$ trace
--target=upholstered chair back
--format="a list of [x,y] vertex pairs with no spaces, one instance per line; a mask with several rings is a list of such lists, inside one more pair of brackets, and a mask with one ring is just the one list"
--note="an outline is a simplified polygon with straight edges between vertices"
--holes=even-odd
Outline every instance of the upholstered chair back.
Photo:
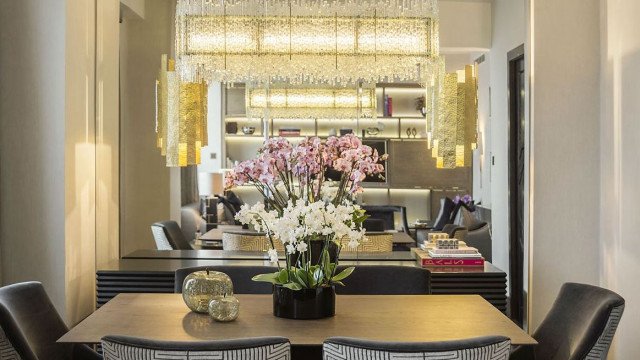
[[246,359],[251,360],[291,360],[289,339],[278,337],[253,338],[217,341],[179,342],[169,341],[158,341],[122,336],[105,336],[102,340],[102,347],[105,360],[161,359],[190,360]]
[[323,360],[352,360],[369,359],[373,360],[392,359],[432,359],[465,360],[479,359],[488,360],[508,360],[510,351],[510,339],[502,336],[493,336],[465,340],[425,343],[406,343],[384,342],[336,337],[327,339],[323,346]]
[[[548,314],[533,335],[539,344],[534,348],[536,359],[555,360],[605,360],[619,322],[625,307],[625,301],[621,296],[609,290],[590,285],[574,283],[566,283],[562,287],[557,298]],[[524,350],[520,349],[514,355],[514,359],[526,359]]]
[[[160,250],[166,250],[167,244],[174,250],[191,250],[193,249],[189,243],[185,238],[179,225],[174,221],[169,220],[154,223],[151,228],[158,248]],[[164,238],[162,238],[162,234],[164,234]],[[161,228],[162,232],[159,232]]]
[[5,286],[0,289],[0,359],[11,359],[34,360],[45,359],[56,360],[101,359],[98,355],[86,346],[82,345],[64,344],[55,342],[68,331],[68,329],[50,300],[41,283],[37,282],[26,282]]
[[[419,295],[430,294],[430,273],[427,269],[411,266],[375,265],[358,265],[350,276],[343,280],[344,286],[336,285],[336,293],[346,295]],[[336,274],[349,266],[341,265],[337,267]]]

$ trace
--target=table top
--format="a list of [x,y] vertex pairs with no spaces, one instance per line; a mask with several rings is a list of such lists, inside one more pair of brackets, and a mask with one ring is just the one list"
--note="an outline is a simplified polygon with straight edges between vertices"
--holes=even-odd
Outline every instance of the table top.
[[237,320],[229,323],[219,323],[212,320],[209,316],[190,312],[179,294],[119,294],[60,338],[59,343],[98,343],[104,335],[125,335],[158,340],[186,341],[227,339],[266,336],[282,336],[288,338],[292,345],[320,345],[327,338],[333,336],[345,336],[384,341],[403,341],[408,342],[441,341],[492,335],[503,335],[509,337],[514,345],[533,345],[537,342],[498,310],[478,295],[351,296],[341,295],[336,296],[336,313],[335,317],[316,320],[298,320],[282,319],[272,315],[272,295],[236,295],[240,302],[240,314]]
[[[220,228],[216,228],[207,232],[200,237],[200,240],[209,241],[218,241],[222,240],[222,232],[241,233],[256,234],[255,232],[247,230],[242,230],[225,228],[221,229]],[[415,240],[407,234],[403,232],[388,232],[393,235],[393,240],[392,240],[394,244],[415,244]],[[375,232],[369,232],[369,234],[379,234],[381,233]]]

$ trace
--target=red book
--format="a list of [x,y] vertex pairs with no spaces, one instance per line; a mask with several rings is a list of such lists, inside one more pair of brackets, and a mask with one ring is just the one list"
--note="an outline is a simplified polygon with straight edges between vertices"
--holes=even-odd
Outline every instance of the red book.
[[430,257],[426,251],[419,249],[414,249],[415,254],[417,262],[423,267],[440,267],[444,266],[449,267],[480,267],[484,266],[484,258],[443,258],[435,259]]

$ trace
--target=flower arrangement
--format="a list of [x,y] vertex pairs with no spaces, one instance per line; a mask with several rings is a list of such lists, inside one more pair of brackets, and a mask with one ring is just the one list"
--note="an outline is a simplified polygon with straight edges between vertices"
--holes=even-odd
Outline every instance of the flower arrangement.
[[[315,137],[306,138],[294,146],[285,138],[273,138],[265,141],[256,158],[239,163],[225,178],[225,188],[243,185],[253,185],[262,195],[265,201],[252,206],[244,205],[235,217],[242,223],[251,225],[258,231],[266,233],[270,243],[269,255],[270,261],[277,264],[279,272],[259,275],[252,280],[269,282],[292,290],[311,289],[339,284],[353,272],[353,266],[336,274],[339,253],[344,243],[355,248],[365,236],[362,224],[367,217],[362,209],[353,203],[353,196],[362,191],[362,182],[367,175],[380,175],[384,169],[378,161],[386,159],[386,155],[379,155],[377,151],[365,145],[353,133],[340,137],[330,137],[325,140]],[[281,267],[275,244],[278,240],[285,248],[285,265]],[[327,171],[337,171],[340,175],[337,181],[327,179]],[[330,252],[331,248],[335,249],[335,255]]]

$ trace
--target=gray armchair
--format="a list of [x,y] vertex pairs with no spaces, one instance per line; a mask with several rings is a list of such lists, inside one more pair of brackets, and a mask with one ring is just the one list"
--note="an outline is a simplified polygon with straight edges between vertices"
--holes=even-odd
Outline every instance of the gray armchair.
[[189,241],[195,238],[196,231],[198,230],[202,233],[206,233],[206,221],[202,217],[200,210],[200,205],[198,202],[194,202],[181,207],[181,229],[185,239]]

